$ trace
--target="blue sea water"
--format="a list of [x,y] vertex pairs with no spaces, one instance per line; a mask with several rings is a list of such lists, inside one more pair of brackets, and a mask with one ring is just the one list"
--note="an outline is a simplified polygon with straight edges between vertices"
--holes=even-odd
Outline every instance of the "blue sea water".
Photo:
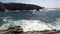
[[34,30],[39,31],[44,30],[48,29],[46,30],[55,29],[60,30],[60,9],[58,8],[50,8],[48,9],[43,9],[39,11],[31,10],[23,10],[17,11],[19,10],[13,11],[10,10],[6,11],[0,12],[0,30],[4,30],[8,28],[9,27],[17,26],[21,26],[22,27],[24,31],[36,31]]

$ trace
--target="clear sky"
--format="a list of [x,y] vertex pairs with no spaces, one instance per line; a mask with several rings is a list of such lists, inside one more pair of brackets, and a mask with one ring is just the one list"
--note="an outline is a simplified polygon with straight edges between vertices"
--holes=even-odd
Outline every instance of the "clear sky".
[[2,2],[11,2],[22,3],[33,4],[35,4],[41,6],[48,8],[60,8],[60,0],[0,0]]

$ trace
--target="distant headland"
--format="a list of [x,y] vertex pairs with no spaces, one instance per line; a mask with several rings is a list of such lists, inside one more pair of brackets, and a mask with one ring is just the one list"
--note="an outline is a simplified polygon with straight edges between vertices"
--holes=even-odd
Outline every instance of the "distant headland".
[[11,10],[35,10],[39,11],[39,9],[43,9],[45,7],[37,6],[39,5],[30,4],[18,3],[4,3],[0,2],[0,11]]

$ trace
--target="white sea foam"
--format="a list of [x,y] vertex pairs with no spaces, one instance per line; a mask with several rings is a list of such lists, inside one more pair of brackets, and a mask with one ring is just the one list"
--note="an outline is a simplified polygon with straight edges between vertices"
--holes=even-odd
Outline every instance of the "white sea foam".
[[46,25],[42,22],[38,20],[16,20],[14,21],[11,19],[4,18],[3,21],[6,22],[6,23],[1,26],[0,29],[1,30],[9,28],[7,27],[17,26],[21,26],[22,27],[24,31],[30,31],[34,30],[38,31],[36,30],[40,31],[39,30],[49,29],[47,25]]
[[[2,17],[4,22],[4,23],[0,28],[0,30],[4,30],[8,28],[9,27],[17,26],[21,26],[22,27],[24,31],[33,31],[37,30],[35,31],[39,30],[37,31],[44,30],[49,29],[47,30],[54,29],[59,29],[60,31],[60,19],[58,18],[56,19],[57,21],[53,23],[49,23],[47,24],[44,22],[39,21],[41,20],[16,20],[10,19],[13,17]],[[39,14],[44,18],[45,13],[42,13],[42,14],[38,12],[38,13],[35,12],[34,15],[35,13],[38,14]],[[50,10],[52,9],[47,9]],[[43,16],[41,15],[44,14]],[[45,11],[44,9],[43,11]],[[53,8],[53,10],[54,10],[54,9]],[[52,18],[52,17],[51,16],[51,18]],[[47,20],[47,19],[46,18],[46,20]],[[53,25],[52,26],[52,24],[53,24]]]
[[40,30],[38,31],[42,30],[49,29],[47,25],[46,25],[42,22],[38,20],[17,20],[13,21],[12,19],[6,19],[6,18],[2,20],[5,22],[7,22],[1,26],[0,29],[0,30],[7,29],[9,27],[18,26],[22,26],[23,30],[25,31],[29,31],[36,30],[36,31]]
[[[56,27],[54,27],[54,26],[50,24],[46,25],[45,23],[40,21],[41,20],[15,20],[4,18],[3,21],[6,22],[6,23],[1,26],[0,29],[0,30],[4,30],[8,28],[9,27],[17,26],[21,26],[25,32],[28,31],[39,31],[44,30],[48,29],[46,30],[55,29],[59,29],[60,27],[59,28],[60,24],[59,21],[60,23],[60,19],[56,19],[58,20],[54,23],[56,23]],[[53,27],[51,28],[48,27]]]

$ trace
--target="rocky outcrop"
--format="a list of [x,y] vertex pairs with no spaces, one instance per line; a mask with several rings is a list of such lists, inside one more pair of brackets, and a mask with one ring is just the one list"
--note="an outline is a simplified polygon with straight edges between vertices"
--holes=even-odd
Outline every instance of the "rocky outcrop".
[[5,6],[2,4],[0,4],[0,11],[4,11],[5,10]]
[[0,34],[19,34],[23,33],[23,28],[22,30],[21,26],[17,26],[13,27],[9,27],[8,29],[0,31]]
[[60,31],[58,30],[54,31],[56,30],[45,30],[43,31],[32,31],[24,32],[24,34],[60,34]]
[[21,29],[21,26],[16,26],[14,27],[9,27],[9,28],[5,30],[1,30],[0,33],[1,34],[60,34],[60,30],[58,30],[54,29],[50,30],[38,31],[30,31],[24,32],[22,27]]
[[[43,7],[37,5],[29,4],[17,3],[0,3],[3,4],[2,6],[0,5],[3,11],[6,7],[7,10],[36,10],[43,9]],[[4,7],[4,8],[3,9],[3,7]]]

